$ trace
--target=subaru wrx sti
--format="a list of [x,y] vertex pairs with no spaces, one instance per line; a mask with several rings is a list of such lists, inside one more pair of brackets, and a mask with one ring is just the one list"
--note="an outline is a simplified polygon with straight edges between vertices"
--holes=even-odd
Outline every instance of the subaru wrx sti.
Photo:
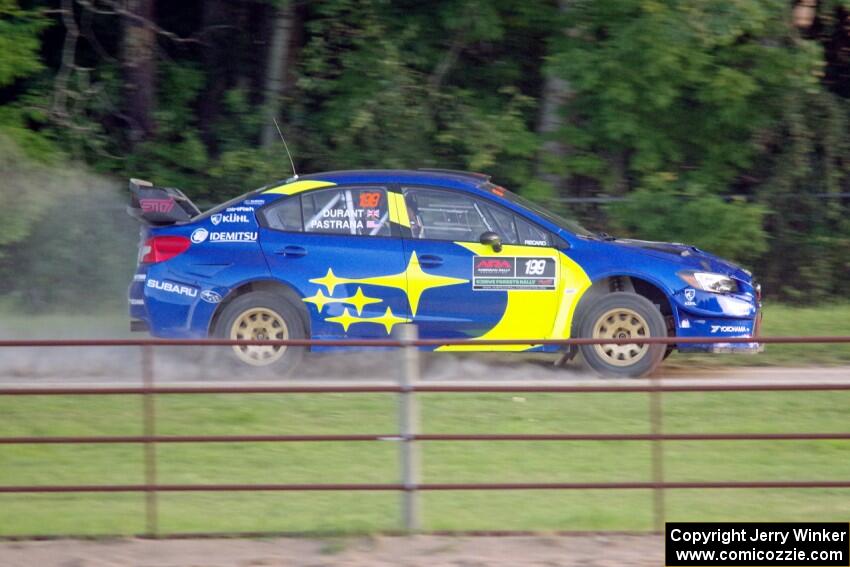
[[[555,352],[560,347],[549,345],[477,345],[487,339],[533,339],[665,337],[756,337],[760,318],[760,289],[748,271],[693,246],[617,238],[593,233],[491,182],[487,175],[441,170],[361,170],[312,174],[262,187],[202,213],[179,191],[132,179],[130,213],[142,222],[138,268],[129,291],[131,327],[163,338],[300,339],[387,338],[398,324],[415,323],[422,338],[465,339],[465,344],[437,347],[437,351],[493,350]],[[670,351],[757,351],[760,345],[754,342],[662,345],[584,345],[566,352],[567,357],[576,354],[593,370],[608,375],[639,376],[653,371]],[[303,349],[265,346],[237,346],[234,354],[247,364],[293,367]]]

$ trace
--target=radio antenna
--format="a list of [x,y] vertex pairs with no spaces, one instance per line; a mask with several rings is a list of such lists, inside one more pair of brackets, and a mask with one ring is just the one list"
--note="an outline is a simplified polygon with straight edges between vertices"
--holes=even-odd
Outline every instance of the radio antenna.
[[293,180],[298,179],[298,175],[295,168],[293,159],[289,150],[283,134],[275,118],[273,116],[272,119],[282,141],[289,159],[293,173]]

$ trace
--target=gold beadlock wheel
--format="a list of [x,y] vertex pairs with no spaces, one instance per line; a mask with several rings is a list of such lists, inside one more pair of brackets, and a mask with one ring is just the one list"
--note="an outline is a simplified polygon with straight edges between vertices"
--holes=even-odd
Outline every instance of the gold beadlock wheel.
[[[289,329],[283,317],[273,310],[262,307],[254,307],[246,310],[236,317],[230,329],[230,338],[234,340],[285,340],[289,338]],[[283,356],[288,347],[282,346],[266,346],[240,345],[233,347],[234,351],[239,359],[249,364],[257,366],[264,366],[274,363]]]
[[[625,339],[634,337],[641,338],[646,338],[650,336],[649,326],[646,320],[634,310],[626,308],[616,308],[608,311],[598,318],[593,327],[593,339]],[[650,345],[626,344],[603,344],[601,345],[594,345],[594,349],[600,358],[612,366],[624,367],[633,365],[642,359],[647,353]]]

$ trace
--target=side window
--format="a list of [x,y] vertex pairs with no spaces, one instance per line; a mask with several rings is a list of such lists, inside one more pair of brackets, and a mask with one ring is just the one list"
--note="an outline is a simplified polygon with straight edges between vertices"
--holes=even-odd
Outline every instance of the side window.
[[477,198],[449,191],[413,188],[405,188],[404,192],[413,237],[421,239],[478,242],[482,233],[489,231],[498,233],[503,243],[536,246],[552,246],[552,238],[549,233],[508,210],[496,205]]
[[284,199],[280,202],[266,208],[263,212],[269,228],[279,230],[299,232],[303,231],[303,225],[301,205],[301,198],[296,196]]
[[406,204],[411,223],[411,230],[413,238],[426,239],[477,242],[483,232],[489,231],[481,206],[473,199],[465,195],[448,191],[424,189],[408,189],[404,190]]
[[552,239],[548,232],[540,228],[521,218],[517,217],[515,218],[518,235],[518,239],[517,243],[522,245],[539,246],[552,246]]
[[288,198],[265,209],[263,213],[269,228],[288,231],[346,235],[391,236],[391,228],[389,223],[386,190],[380,187],[359,187],[357,188],[323,189]]
[[508,244],[515,244],[518,242],[515,221],[515,216],[510,212],[500,207],[481,202],[481,206],[488,224],[488,230],[496,233],[500,236],[503,243]]

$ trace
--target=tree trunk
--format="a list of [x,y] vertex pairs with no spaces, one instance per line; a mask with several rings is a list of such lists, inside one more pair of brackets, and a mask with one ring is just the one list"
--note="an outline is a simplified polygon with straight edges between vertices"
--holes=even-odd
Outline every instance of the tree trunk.
[[146,139],[154,130],[153,113],[155,106],[155,76],[156,72],[155,51],[155,31],[152,25],[155,8],[155,0],[127,0],[127,13],[124,18],[123,58],[126,113],[130,121],[130,141],[134,144]]
[[238,68],[238,60],[233,48],[237,39],[232,26],[236,20],[236,9],[222,0],[205,0],[203,4],[202,26],[207,32],[204,36],[204,43],[202,47],[203,66],[206,73],[206,83],[203,96],[199,103],[199,119],[202,139],[209,150],[214,154],[218,150],[215,132],[215,123],[221,113],[224,94],[233,84],[234,69]]
[[278,135],[273,121],[280,113],[281,101],[286,89],[286,81],[290,64],[290,47],[294,24],[294,0],[289,0],[276,9],[273,25],[272,37],[268,53],[265,86],[265,118],[261,138],[262,147],[267,148],[275,143]]
[[[536,172],[538,178],[550,184],[558,191],[564,188],[569,176],[560,171],[563,162],[570,153],[570,148],[566,143],[558,138],[558,132],[564,123],[563,109],[571,94],[571,88],[569,82],[562,78],[554,75],[550,72],[546,74],[542,96],[541,108],[537,130],[540,137],[544,140],[537,161]],[[559,9],[562,15],[569,9],[569,0],[559,0]]]

